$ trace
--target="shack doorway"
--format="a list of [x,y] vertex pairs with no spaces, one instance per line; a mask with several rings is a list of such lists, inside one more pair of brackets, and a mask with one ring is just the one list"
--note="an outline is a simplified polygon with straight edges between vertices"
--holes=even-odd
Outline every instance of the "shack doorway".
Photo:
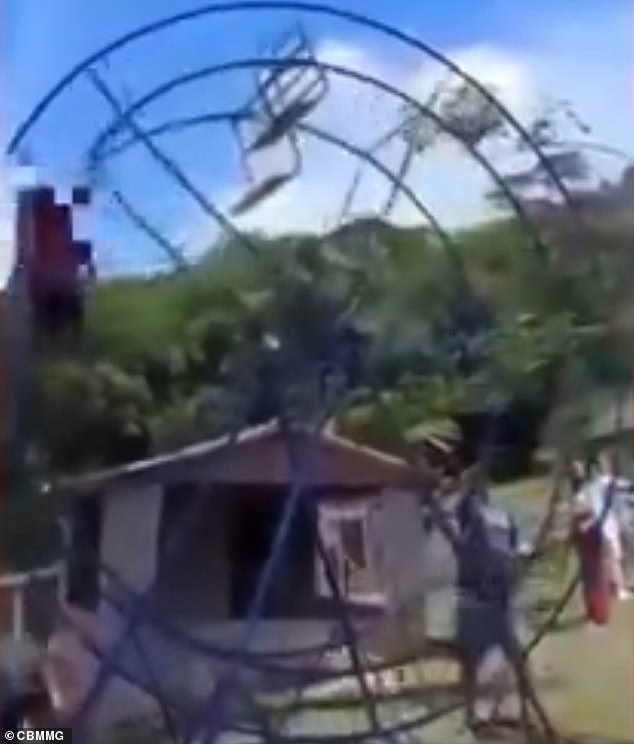
[[[272,486],[242,487],[233,489],[232,504],[229,517],[229,555],[231,616],[244,617],[247,613],[270,552],[288,496],[289,488]],[[294,617],[301,614],[314,595],[311,567],[314,553],[314,538],[307,507],[300,504],[284,548],[284,556],[280,562],[266,600],[263,615],[270,618]]]

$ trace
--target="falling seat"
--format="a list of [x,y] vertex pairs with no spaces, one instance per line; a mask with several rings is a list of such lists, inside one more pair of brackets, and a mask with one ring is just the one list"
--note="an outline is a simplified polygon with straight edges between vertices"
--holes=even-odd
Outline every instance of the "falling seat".
[[251,210],[258,204],[271,196],[294,178],[294,173],[284,173],[271,176],[244,193],[240,200],[231,208],[231,214],[235,217],[241,216]]
[[270,146],[294,131],[298,123],[309,115],[327,95],[329,88],[328,79],[302,26],[298,24],[288,32],[267,52],[274,59],[278,59],[279,63],[257,75],[255,108],[261,111],[262,131],[248,147],[249,152]]
[[[258,127],[259,122],[252,118],[245,117],[234,124],[235,134],[240,146],[243,170],[249,184],[246,190],[231,208],[231,213],[234,217],[242,216],[270,197],[296,178],[301,171],[302,160],[297,138],[294,134],[288,135],[266,148],[259,147],[255,150],[249,148],[246,144],[248,132]],[[261,159],[273,155],[273,171],[265,175],[258,172],[257,152]]]
[[[328,78],[316,59],[311,45],[302,27],[297,25],[271,48],[265,51],[264,57],[279,61],[256,76],[256,94],[243,108],[241,114],[233,123],[233,130],[240,150],[243,167],[250,185],[230,211],[234,216],[243,215],[284,187],[300,173],[302,162],[297,137],[297,125],[316,108],[328,92]],[[257,154],[269,151],[275,147],[285,148],[291,160],[287,167],[277,167],[273,173],[260,177],[256,174],[253,159]]]

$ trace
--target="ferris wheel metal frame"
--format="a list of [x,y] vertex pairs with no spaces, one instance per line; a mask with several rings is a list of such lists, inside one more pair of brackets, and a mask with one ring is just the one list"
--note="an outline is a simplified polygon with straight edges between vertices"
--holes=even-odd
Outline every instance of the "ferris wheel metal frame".
[[[298,176],[302,167],[299,137],[314,137],[351,153],[381,173],[391,186],[384,212],[390,213],[397,195],[403,194],[426,220],[438,240],[463,273],[459,249],[431,211],[402,179],[417,149],[407,134],[407,118],[370,148],[357,147],[305,121],[328,93],[330,76],[342,76],[381,90],[458,143],[501,189],[541,260],[548,263],[548,248],[532,218],[497,169],[478,148],[479,137],[468,136],[434,107],[434,100],[424,103],[380,79],[318,60],[301,25],[294,28],[301,54],[263,56],[200,68],[166,82],[128,105],[123,105],[95,66],[127,45],[180,24],[229,13],[287,11],[337,19],[380,33],[439,63],[503,121],[519,145],[528,150],[565,207],[566,214],[577,235],[583,236],[583,224],[569,191],[547,154],[511,112],[482,84],[441,53],[417,39],[387,25],[354,13],[313,2],[217,2],[152,23],[130,32],[86,58],[61,79],[35,107],[11,138],[6,155],[14,157],[28,139],[29,133],[72,82],[85,74],[113,112],[113,122],[98,134],[87,156],[90,169],[97,174],[103,163],[133,146],[141,146],[173,177],[207,215],[249,250],[257,254],[257,247],[204,194],[155,141],[163,135],[190,126],[221,124],[233,129],[242,154],[245,173],[250,177],[249,155],[286,138],[294,153],[294,167],[249,190],[232,210],[235,216],[253,207]],[[192,726],[191,732],[204,731],[205,741],[214,741],[227,726],[226,698],[235,692],[240,660],[261,663],[248,648],[257,625],[259,610],[280,560],[294,510],[302,498],[301,473],[307,457],[306,442],[301,446],[291,438],[288,449],[297,474],[276,539],[248,613],[248,624],[240,647],[228,653],[236,661]],[[147,129],[136,120],[144,107],[168,92],[188,83],[236,70],[255,71],[256,88],[255,101],[236,111],[216,112],[159,123]],[[351,669],[361,685],[369,723],[368,732],[329,739],[344,742],[375,738],[391,738],[448,712],[435,711],[416,722],[384,726],[380,721],[370,692],[364,685],[365,674],[342,598],[340,619],[351,659]],[[117,204],[133,223],[164,250],[178,268],[187,268],[179,248],[170,243],[117,188],[111,190]],[[398,137],[406,139],[406,154],[396,173],[382,164],[375,154],[382,141]],[[291,70],[295,81],[314,72],[313,81],[295,98],[280,104],[270,93]],[[110,673],[127,674],[116,664],[116,652],[103,656],[100,672],[86,699],[82,713],[86,712],[100,695]],[[422,498],[433,507],[433,498],[429,499],[429,475],[403,441],[405,455],[418,479]],[[124,635],[128,637],[148,609],[146,598],[138,596]],[[241,135],[240,126],[247,121],[259,123],[263,131],[249,145]],[[314,438],[332,411],[332,400],[310,434]],[[157,690],[153,692],[170,724],[169,702]],[[553,623],[552,616],[531,642],[533,647]],[[109,141],[124,129],[129,136],[109,147]],[[295,742],[318,741],[309,737],[292,737]],[[329,579],[333,592],[337,592],[337,582]],[[218,653],[222,650],[206,648],[207,653]],[[434,508],[434,519],[443,520]]]

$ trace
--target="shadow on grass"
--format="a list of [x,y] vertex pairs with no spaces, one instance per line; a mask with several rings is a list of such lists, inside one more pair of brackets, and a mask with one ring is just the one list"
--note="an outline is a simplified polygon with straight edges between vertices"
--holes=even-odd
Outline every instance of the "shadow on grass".
[[[423,706],[431,710],[460,702],[464,692],[458,681],[444,683],[430,683],[419,686],[411,686],[394,691],[387,691],[375,692],[373,697],[376,702],[383,705],[398,704],[413,704]],[[308,711],[331,711],[351,709],[356,709],[363,705],[363,700],[359,695],[347,694],[324,698],[304,698],[286,706],[280,706],[279,710],[285,713],[296,713]],[[479,689],[482,697],[492,696],[496,693],[501,693],[505,696],[514,694],[516,690],[514,684],[503,684],[497,683],[493,685],[484,685]],[[554,677],[537,680],[540,691],[551,691],[561,689],[562,681]]]
[[[493,723],[481,724],[474,733],[475,740],[479,742],[497,742],[501,744],[525,744],[527,740],[526,732],[521,722],[515,719],[504,719],[500,718]],[[625,740],[608,737],[603,737],[599,735],[585,736],[584,735],[571,737],[563,735],[557,737],[556,742],[539,731],[532,729],[528,740],[535,744],[634,744],[634,739]]]

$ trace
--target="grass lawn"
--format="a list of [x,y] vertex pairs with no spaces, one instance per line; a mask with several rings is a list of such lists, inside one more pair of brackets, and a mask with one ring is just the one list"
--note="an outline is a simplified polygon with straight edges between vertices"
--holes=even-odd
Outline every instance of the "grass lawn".
[[619,605],[609,626],[601,630],[582,625],[550,636],[536,652],[535,669],[553,673],[561,682],[542,694],[545,703],[562,733],[608,744],[631,744],[634,740],[634,603],[626,602]]
[[510,510],[520,518],[525,517],[530,519],[542,517],[552,493],[552,480],[545,476],[536,476],[530,478],[508,483],[497,485],[492,488],[492,496],[501,503],[505,504]]

